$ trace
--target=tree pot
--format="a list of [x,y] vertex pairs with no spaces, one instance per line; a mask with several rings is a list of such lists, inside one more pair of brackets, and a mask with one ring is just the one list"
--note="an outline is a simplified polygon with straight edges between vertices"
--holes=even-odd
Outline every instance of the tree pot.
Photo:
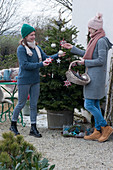
[[48,129],[63,129],[63,125],[70,125],[68,126],[73,125],[73,112],[71,111],[54,111],[48,110],[47,113]]

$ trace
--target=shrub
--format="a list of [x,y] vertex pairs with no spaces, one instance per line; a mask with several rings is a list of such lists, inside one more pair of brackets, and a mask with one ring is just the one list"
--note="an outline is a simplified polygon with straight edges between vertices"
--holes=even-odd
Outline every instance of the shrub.
[[0,70],[5,69],[11,68],[14,67],[18,67],[18,62],[17,55],[15,54],[9,54],[11,55],[6,55],[3,57],[4,56],[0,56]]
[[15,36],[13,35],[9,35],[5,36],[4,34],[4,36],[0,36],[0,55],[3,56],[16,53],[19,42],[20,38],[21,39],[19,35]]
[[39,153],[37,152],[35,147],[31,144],[25,141],[22,135],[19,135],[15,137],[13,133],[11,132],[7,132],[9,133],[4,133],[2,134],[3,138],[4,139],[0,141],[0,169],[3,170],[9,170],[7,169],[18,170],[53,170],[55,166],[56,165],[49,166],[48,160],[46,158],[42,159],[41,158],[41,153]]

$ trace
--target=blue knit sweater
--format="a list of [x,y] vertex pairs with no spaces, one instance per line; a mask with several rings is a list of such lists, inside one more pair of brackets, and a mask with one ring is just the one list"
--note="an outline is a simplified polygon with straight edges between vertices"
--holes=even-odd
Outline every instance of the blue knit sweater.
[[[31,56],[27,55],[25,47],[21,45],[19,45],[19,47],[17,49],[17,55],[19,63],[19,70],[17,83],[18,85],[21,84],[33,84],[38,83],[40,82],[40,78],[39,73],[40,67],[43,67],[43,63],[44,62],[39,62],[39,58],[37,54],[35,49],[30,48],[31,52],[32,50],[33,55]],[[47,56],[42,50],[39,46],[38,47],[40,50],[42,58],[42,61],[43,61],[47,58],[51,57],[52,59],[56,59],[58,58],[58,54],[53,55],[51,56]]]

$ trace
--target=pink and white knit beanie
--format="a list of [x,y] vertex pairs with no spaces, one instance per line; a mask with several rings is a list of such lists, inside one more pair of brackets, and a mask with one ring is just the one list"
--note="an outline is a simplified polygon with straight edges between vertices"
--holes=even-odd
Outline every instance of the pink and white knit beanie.
[[92,28],[96,30],[103,28],[103,23],[102,14],[98,13],[97,16],[96,16],[90,20],[89,19],[88,26],[88,27]]

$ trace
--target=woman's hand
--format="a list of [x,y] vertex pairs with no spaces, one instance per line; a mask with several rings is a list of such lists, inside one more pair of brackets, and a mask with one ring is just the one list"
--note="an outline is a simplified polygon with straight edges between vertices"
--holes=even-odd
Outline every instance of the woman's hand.
[[50,56],[48,59],[47,57],[45,61],[44,59],[43,65],[46,66],[47,66],[51,63],[52,63],[53,60]]
[[67,49],[72,49],[73,45],[69,43],[66,43],[62,45],[61,46]]
[[80,61],[79,59],[77,63],[81,63],[79,64],[84,65],[84,61],[86,61],[81,57],[79,57]]
[[48,66],[50,63],[45,60],[44,62],[43,60],[43,66]]
[[58,57],[62,57],[66,55],[66,52],[61,53],[63,54],[58,54]]

